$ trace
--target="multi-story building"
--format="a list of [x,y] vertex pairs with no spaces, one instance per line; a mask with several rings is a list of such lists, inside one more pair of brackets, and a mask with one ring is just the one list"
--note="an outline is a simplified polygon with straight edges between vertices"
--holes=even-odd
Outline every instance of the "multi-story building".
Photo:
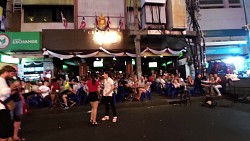
[[[121,25],[121,30],[134,28],[134,11],[133,0],[114,0],[110,2],[99,0],[92,1],[82,0],[8,0],[7,8],[7,19],[6,30],[16,32],[41,32],[42,39],[41,42],[41,48],[39,51],[35,50],[31,55],[37,54],[42,54],[42,47],[62,54],[67,53],[73,55],[77,55],[76,52],[84,50],[84,55],[91,53],[91,50],[98,50],[100,46],[89,42],[91,39],[88,30],[92,30],[97,29],[96,22],[102,22],[96,17],[105,17],[104,21],[107,22],[107,19],[111,24],[108,26],[112,29],[118,30]],[[249,48],[247,44],[248,39],[244,27],[247,23],[246,17],[244,9],[244,4],[242,0],[199,0],[200,6],[200,10],[197,16],[202,31],[203,31],[207,48],[207,60],[212,60],[223,59],[229,56],[248,56]],[[181,49],[186,44],[171,37],[163,37],[157,36],[150,40],[146,37],[142,38],[142,50],[149,46],[159,50],[171,46],[176,46],[176,48]],[[126,51],[134,50],[133,40],[126,40],[126,46],[124,46],[124,41],[113,45],[101,46],[109,51],[119,52],[122,49]],[[138,1],[139,14],[145,14],[145,12],[141,6],[141,1]],[[128,33],[124,31],[119,33],[121,37],[128,37]],[[62,23],[62,15],[67,21],[67,22]],[[79,29],[83,22],[84,30]],[[142,31],[145,27],[145,26],[141,25]],[[59,30],[67,28],[69,30]],[[154,39],[159,41],[154,43]],[[24,55],[20,53],[15,55]],[[139,20],[143,22],[143,18]],[[26,56],[31,54],[27,53]]]
[[[248,58],[249,54],[248,33],[245,27],[247,21],[245,7],[246,6],[245,1],[241,0],[199,0],[200,4],[200,10],[197,16],[201,27],[201,29],[204,33],[207,49],[206,47],[207,61],[216,60],[220,60],[227,59],[227,63],[233,63],[238,71],[246,71],[249,67],[249,60]],[[231,58],[229,60],[226,58]]]
[[[92,1],[86,0],[13,0],[9,0],[7,6],[7,19],[6,30],[10,32],[40,32],[42,37],[41,44],[41,48],[39,51],[35,50],[32,52],[14,52],[15,56],[25,57],[36,54],[38,56],[42,54],[42,48],[46,48],[46,50],[52,51],[56,54],[49,52],[57,57],[63,59],[67,53],[71,57],[77,55],[81,55],[81,58],[84,58],[86,54],[93,55],[94,51],[101,49],[102,52],[99,53],[94,57],[111,56],[112,58],[113,52],[121,54],[114,54],[119,55],[126,52],[131,56],[134,56],[135,50],[133,38],[129,38],[129,33],[124,29],[134,29],[134,25],[133,0],[111,0],[107,1],[99,0]],[[110,28],[110,33],[114,30],[116,34],[124,39],[121,40],[112,38],[112,40],[118,40],[118,42],[110,44],[97,43],[93,43],[93,39],[92,34],[95,33],[95,29],[102,30],[101,24],[105,24],[104,29]],[[150,40],[144,37],[141,45],[142,51],[148,47],[155,49],[162,49],[166,48],[166,43],[163,44],[164,41],[160,36]],[[178,56],[178,54],[165,53],[164,56]],[[141,1],[138,1],[139,16],[141,9]],[[170,46],[176,46],[173,40],[171,40]],[[84,29],[79,29],[79,28],[84,22]],[[100,38],[98,35],[98,38],[103,42],[105,38]],[[179,42],[178,45],[183,46],[183,42]],[[151,53],[144,52],[148,55],[152,55],[152,51]],[[108,28],[106,22],[110,22],[109,27]],[[128,61],[126,66],[132,65]],[[62,24],[62,20],[66,21]],[[110,63],[105,64],[110,66]],[[108,67],[114,67],[113,65]],[[99,32],[98,34],[104,32]],[[80,52],[83,54],[78,54]],[[165,8],[163,8],[165,12]]]

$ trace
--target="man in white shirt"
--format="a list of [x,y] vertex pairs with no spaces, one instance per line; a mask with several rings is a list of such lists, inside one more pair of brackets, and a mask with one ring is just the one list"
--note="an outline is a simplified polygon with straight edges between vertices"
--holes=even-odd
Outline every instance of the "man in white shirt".
[[104,84],[103,97],[105,104],[105,115],[102,119],[103,121],[105,120],[109,120],[109,103],[111,107],[112,108],[113,116],[112,122],[116,122],[117,121],[116,110],[113,97],[114,83],[114,82],[110,77],[110,72],[104,72]]
[[[14,131],[13,122],[11,118],[11,115],[9,110],[0,102],[0,141],[6,141],[9,139],[10,141],[13,136]],[[12,78],[16,75],[16,69],[11,66],[4,66],[0,71],[0,99],[1,101],[5,101],[6,99],[10,97],[11,94],[15,94],[12,92],[11,92],[13,88],[8,86],[5,79]]]

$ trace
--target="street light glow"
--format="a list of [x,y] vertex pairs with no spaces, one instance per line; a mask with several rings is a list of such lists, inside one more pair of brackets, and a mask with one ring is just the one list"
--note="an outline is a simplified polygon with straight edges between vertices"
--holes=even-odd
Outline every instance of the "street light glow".
[[93,36],[93,40],[98,44],[100,45],[105,44],[117,43],[118,42],[121,40],[121,36],[117,33],[119,32],[113,31],[103,31],[99,32],[94,32]]

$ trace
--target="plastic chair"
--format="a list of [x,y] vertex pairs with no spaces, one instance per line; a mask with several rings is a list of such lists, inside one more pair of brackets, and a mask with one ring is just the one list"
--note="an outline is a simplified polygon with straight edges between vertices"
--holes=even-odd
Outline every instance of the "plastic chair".
[[123,86],[118,86],[117,97],[118,97],[120,102],[122,102],[122,100],[123,100],[125,95],[125,91]]
[[[171,82],[169,85],[169,90],[170,88],[169,93],[170,95],[171,93],[171,98],[175,98],[175,95],[181,93],[181,91],[175,88],[173,84]],[[168,96],[170,97],[169,94]]]
[[193,93],[192,96],[196,96],[198,90],[198,93],[201,95],[203,95],[203,92],[205,96],[205,92],[202,87],[201,89],[200,86],[199,87],[197,83],[194,83]]
[[145,98],[148,98],[148,100],[151,100],[152,97],[151,92],[150,90],[147,90],[146,93],[142,93],[140,99],[140,101],[144,101]]
[[78,99],[78,103],[81,105],[87,104],[86,103],[87,99],[87,94],[83,89],[83,87],[81,87],[77,92]]
[[166,83],[164,88],[164,92],[165,96],[168,96],[169,95],[172,84],[173,83]]
[[116,96],[117,98],[116,94],[117,95],[114,91],[113,94],[114,105],[116,105]]
[[157,93],[161,95],[164,91],[163,92],[164,88],[163,84],[159,83],[161,82],[158,82],[156,83]]

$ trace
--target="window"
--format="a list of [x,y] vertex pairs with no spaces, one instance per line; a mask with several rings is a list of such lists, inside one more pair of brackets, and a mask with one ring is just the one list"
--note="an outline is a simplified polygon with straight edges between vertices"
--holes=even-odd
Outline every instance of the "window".
[[223,0],[200,0],[200,4],[202,5],[209,4],[223,4]]
[[240,4],[240,0],[228,0],[229,2],[229,4]]
[[148,63],[149,67],[150,68],[154,68],[155,67],[156,69],[157,65],[157,62],[150,62]]
[[241,7],[241,0],[201,0],[199,1],[201,9],[206,9],[221,8],[237,8]]
[[73,6],[24,6],[24,22],[28,23],[37,22],[61,22],[61,12],[62,12],[64,16],[67,20],[69,22],[73,22],[74,20],[74,14]]

